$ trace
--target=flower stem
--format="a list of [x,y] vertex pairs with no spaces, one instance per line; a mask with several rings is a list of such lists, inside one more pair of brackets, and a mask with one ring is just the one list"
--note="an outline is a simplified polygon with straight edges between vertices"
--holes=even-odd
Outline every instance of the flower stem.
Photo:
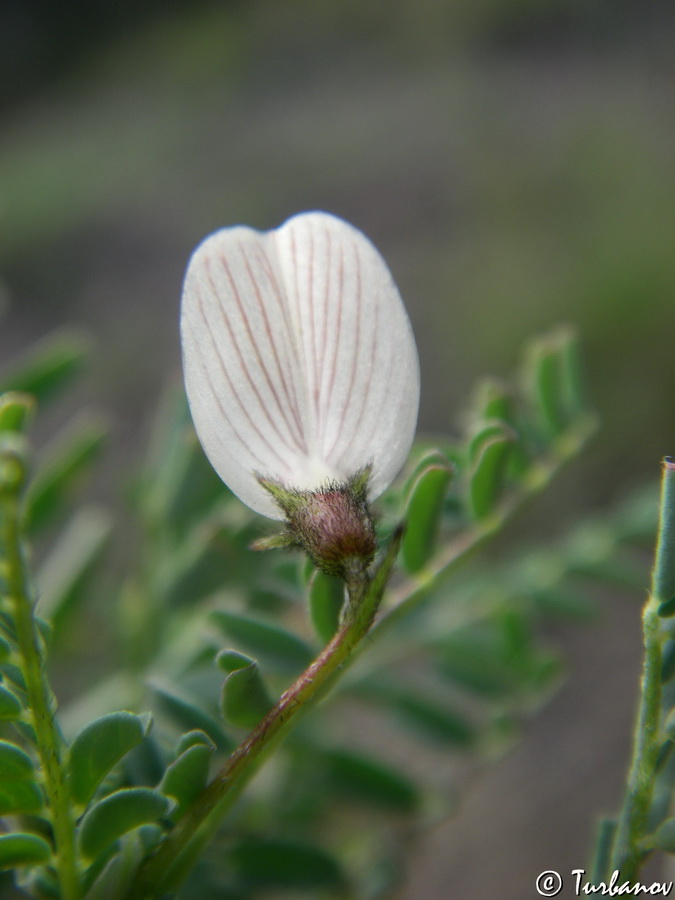
[[223,767],[200,795],[154,855],[141,868],[136,882],[129,895],[129,900],[143,900],[176,888],[185,878],[206,844],[215,832],[223,816],[255,773],[269,752],[286,732],[293,721],[333,683],[345,663],[367,635],[377,612],[390,573],[399,550],[403,529],[398,529],[393,536],[384,559],[371,577],[362,566],[356,566],[347,579],[349,597],[344,622],[333,638],[308,668],[281,697],[273,708],[232,754]]
[[0,544],[4,557],[4,574],[6,594],[15,631],[21,671],[25,680],[28,710],[35,733],[55,843],[55,864],[58,874],[62,900],[80,900],[81,888],[77,862],[74,821],[70,793],[62,757],[62,740],[54,720],[52,693],[44,669],[41,640],[33,613],[34,604],[25,561],[21,530],[21,500],[25,479],[25,463],[21,445],[17,441],[0,447]]
[[648,852],[642,842],[649,829],[649,815],[661,741],[660,731],[662,711],[662,650],[664,637],[659,612],[661,604],[671,602],[675,596],[675,464],[666,460],[663,469],[659,524],[654,568],[650,595],[643,612],[643,627],[645,654],[633,748],[626,793],[618,824],[611,868],[620,870],[623,879],[633,882]]

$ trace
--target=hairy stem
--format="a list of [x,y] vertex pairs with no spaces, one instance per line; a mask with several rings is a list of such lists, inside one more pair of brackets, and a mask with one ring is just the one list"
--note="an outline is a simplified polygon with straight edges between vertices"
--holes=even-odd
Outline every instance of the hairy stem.
[[21,496],[24,479],[24,463],[19,453],[5,451],[0,457],[0,543],[5,559],[5,585],[10,614],[14,624],[21,670],[25,681],[29,713],[36,737],[39,756],[55,841],[55,863],[60,884],[62,900],[78,900],[81,896],[81,885],[78,871],[74,822],[70,793],[63,762],[62,741],[54,720],[52,694],[45,672],[40,638],[33,612],[34,603],[25,561],[20,524],[21,520]]
[[659,524],[654,568],[650,596],[643,611],[643,628],[645,653],[640,696],[627,789],[619,819],[611,867],[620,870],[623,880],[634,881],[648,852],[643,843],[650,829],[649,816],[661,741],[662,691],[662,649],[664,637],[659,612],[662,603],[671,603],[675,595],[675,464],[665,460],[663,471]]
[[261,763],[296,718],[331,685],[340,670],[369,632],[381,601],[385,586],[399,549],[402,532],[399,528],[394,535],[384,559],[372,577],[359,567],[347,579],[349,596],[344,623],[333,638],[308,668],[282,696],[273,708],[235,751],[156,852],[144,865],[129,896],[129,900],[148,898],[176,888],[187,875],[205,845],[214,834],[224,814],[255,773]]

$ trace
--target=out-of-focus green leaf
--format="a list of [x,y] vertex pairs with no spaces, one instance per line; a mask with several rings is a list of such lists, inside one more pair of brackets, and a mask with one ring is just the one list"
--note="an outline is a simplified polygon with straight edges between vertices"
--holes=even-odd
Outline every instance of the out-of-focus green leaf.
[[151,520],[182,534],[195,520],[231,494],[214,471],[195,436],[182,384],[171,386],[162,399],[154,424],[140,489],[142,512]]
[[399,685],[389,682],[370,680],[359,685],[359,693],[365,698],[386,706],[394,711],[402,721],[419,736],[443,744],[467,747],[473,743],[475,736],[475,726],[462,714]]
[[338,862],[322,850],[305,844],[284,841],[252,839],[240,842],[227,853],[227,861],[243,884],[252,888],[280,888],[306,890],[318,890],[324,888],[339,888],[346,883]]
[[211,738],[220,749],[228,752],[232,750],[234,746],[232,739],[228,736],[216,718],[206,711],[198,706],[196,701],[179,692],[173,687],[152,683],[152,689],[160,705],[182,729],[203,731]]
[[49,336],[34,346],[29,355],[20,360],[8,371],[0,375],[0,393],[7,391],[17,391],[35,396],[39,404],[45,403],[57,393],[80,371],[90,352],[90,342],[83,334],[72,331],[63,331]]
[[483,518],[491,512],[499,499],[502,490],[508,462],[515,442],[514,434],[503,423],[488,423],[472,440],[470,448],[469,499],[473,515],[477,519]]
[[141,826],[136,834],[124,836],[119,841],[119,850],[101,864],[93,866],[86,872],[84,882],[84,889],[86,893],[86,900],[118,900],[127,895],[137,875],[138,866],[143,857],[143,846],[141,840],[137,839],[145,828],[155,826]]
[[443,675],[452,679],[463,687],[479,694],[494,697],[502,696],[514,688],[514,673],[510,665],[505,661],[503,649],[494,632],[483,629],[465,629],[454,633],[440,641],[437,647],[438,666]]
[[[0,637],[0,663],[5,662],[10,656],[12,652],[12,649],[10,645],[4,638]],[[0,569],[0,592],[4,591],[3,590],[2,572]]]
[[475,729],[466,717],[455,711],[411,694],[401,694],[395,701],[394,706],[403,719],[421,736],[427,737],[439,743],[467,747],[473,743],[475,736]]
[[0,836],[0,871],[5,871],[19,867],[27,867],[45,863],[51,858],[52,852],[50,845],[42,838],[34,834],[17,832]]
[[85,858],[94,859],[122,835],[146,823],[153,823],[165,818],[170,814],[173,803],[159,791],[148,788],[125,788],[108,795],[89,809],[81,821],[78,832],[80,850]]
[[35,402],[33,395],[12,391],[0,395],[0,432],[6,431],[15,432],[25,432],[34,414]]
[[321,754],[326,770],[327,777],[337,791],[361,802],[374,805],[394,811],[409,812],[416,808],[419,802],[419,793],[413,782],[405,775],[378,760],[351,751],[341,750],[331,750]]
[[222,711],[226,720],[237,726],[249,728],[254,727],[272,706],[272,701],[260,674],[257,663],[248,657],[236,651],[226,650],[217,655],[217,664],[227,674],[222,691]]
[[525,388],[531,397],[536,415],[543,435],[553,439],[586,410],[575,334],[569,328],[560,328],[552,333],[537,339],[530,346],[526,355],[524,371]]
[[95,507],[86,507],[78,512],[70,521],[55,547],[40,568],[37,579],[40,612],[58,628],[64,619],[80,602],[93,570],[99,561],[108,542],[113,523],[107,512]]
[[9,781],[0,781],[0,815],[29,814],[38,812],[43,806],[43,796],[41,790],[35,782],[26,779]]
[[20,701],[13,692],[3,685],[0,685],[0,720],[12,720],[16,719],[21,715],[23,707]]
[[345,594],[344,583],[339,579],[315,569],[307,587],[308,602],[312,624],[318,637],[324,644],[331,640],[339,626],[341,612],[344,605]]
[[212,621],[232,640],[257,657],[261,656],[285,670],[296,671],[304,669],[313,659],[314,654],[309,645],[295,635],[277,625],[222,610],[216,610],[211,614]]
[[30,757],[23,749],[8,741],[0,740],[0,781],[17,780],[23,780],[32,778],[34,774],[34,764]]
[[76,735],[70,748],[69,763],[69,773],[73,798],[75,802],[83,805],[88,802],[103,779],[118,762],[130,751],[144,740],[150,729],[152,719],[148,716],[138,716],[126,711],[118,711],[106,715],[88,724]]
[[659,826],[652,840],[653,846],[670,854],[675,854],[675,817],[668,819]]
[[453,470],[447,458],[438,451],[432,451],[419,467],[412,483],[407,492],[405,517],[407,526],[402,541],[402,556],[406,569],[410,572],[418,572],[428,561],[434,552],[447,490],[452,478]]
[[175,799],[177,803],[177,807],[171,817],[177,820],[206,785],[208,780],[210,762],[215,750],[215,745],[204,732],[192,732],[182,738],[181,744],[185,745],[185,739],[191,736],[194,742],[182,748],[178,756],[167,768],[159,787],[162,793]]
[[106,425],[100,419],[88,418],[79,421],[69,430],[69,434],[58,443],[46,457],[46,462],[38,471],[27,494],[27,521],[29,530],[34,533],[54,519],[60,513],[89,467],[101,452],[107,431]]

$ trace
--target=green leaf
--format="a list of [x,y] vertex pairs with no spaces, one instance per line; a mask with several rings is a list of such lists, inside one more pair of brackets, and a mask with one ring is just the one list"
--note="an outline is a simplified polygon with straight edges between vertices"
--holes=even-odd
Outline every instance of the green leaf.
[[131,750],[143,741],[151,728],[151,720],[149,716],[141,717],[126,711],[121,711],[108,714],[88,724],[76,735],[70,748],[69,771],[73,798],[76,802],[84,805],[89,801],[103,779],[118,762]]
[[668,819],[659,826],[652,839],[653,845],[654,846],[670,854],[675,854],[675,817]]
[[507,466],[515,441],[514,434],[501,423],[487,424],[472,441],[469,452],[471,464],[469,476],[469,497],[472,513],[476,519],[482,519],[490,513],[499,499],[503,486]]
[[215,610],[211,616],[212,621],[231,639],[256,657],[261,656],[287,671],[295,671],[305,669],[313,659],[314,654],[311,648],[297,636],[276,625],[222,610]]
[[34,395],[41,405],[50,399],[68,383],[74,375],[80,371],[90,351],[90,342],[81,334],[73,331],[69,332],[64,331],[50,336],[34,346],[30,354],[22,360],[15,364],[14,368],[0,376],[0,393],[7,391],[16,391]]
[[102,448],[108,428],[99,419],[89,418],[79,421],[68,436],[47,454],[45,464],[40,468],[33,481],[27,495],[27,520],[29,529],[33,533],[46,525],[60,512],[71,496],[88,468],[98,456]]
[[465,747],[469,746],[474,742],[475,732],[473,727],[465,717],[452,710],[411,694],[400,694],[395,700],[394,705],[397,711],[407,723],[418,734],[439,743]]
[[237,726],[248,728],[254,727],[272,707],[272,702],[255,661],[237,651],[225,650],[219,654],[216,661],[221,669],[228,673],[222,688],[222,711],[226,720]]
[[411,573],[419,571],[428,561],[434,552],[446,495],[453,473],[452,467],[446,457],[437,450],[427,456],[423,465],[419,467],[407,494],[405,518],[408,525],[402,539],[402,556],[405,567]]
[[108,795],[89,809],[81,821],[79,828],[79,846],[84,857],[93,860],[122,835],[137,827],[166,818],[171,812],[173,805],[171,801],[157,790],[139,787],[122,789]]
[[22,704],[13,692],[3,685],[0,685],[0,720],[13,720],[19,718],[23,710]]
[[34,774],[34,764],[31,758],[23,749],[8,741],[0,740],[0,781],[17,780],[23,780],[32,778]]
[[331,750],[322,754],[328,777],[337,791],[361,802],[368,803],[394,811],[409,812],[415,809],[419,802],[419,794],[413,782],[403,774],[377,760],[367,756],[346,750]]
[[574,333],[569,328],[562,328],[531,343],[526,356],[524,372],[525,386],[532,398],[534,409],[543,434],[549,438],[558,436],[576,418],[586,410],[586,404],[583,395],[581,372],[578,358],[577,343]]
[[16,814],[26,814],[35,813],[41,810],[44,804],[42,792],[35,782],[28,780],[16,780],[14,781],[0,781],[0,816]]
[[341,612],[344,605],[345,595],[344,583],[338,578],[329,575],[315,568],[307,587],[308,602],[312,624],[319,639],[325,644],[331,640],[339,626]]
[[31,395],[15,392],[8,392],[0,396],[0,432],[7,431],[22,433],[26,431],[34,413],[35,401]]
[[[177,821],[206,785],[208,780],[210,762],[216,746],[207,738],[207,742],[200,741],[185,748],[167,768],[159,787],[162,793],[175,799],[177,803],[177,807],[171,817]],[[206,738],[203,732],[198,732]]]
[[249,888],[279,888],[309,890],[344,887],[344,877],[338,863],[322,850],[308,845],[279,840],[255,840],[240,841],[227,855],[227,860],[239,878]]
[[46,863],[52,856],[51,846],[42,838],[34,834],[19,832],[0,836],[0,871],[6,871],[14,868],[38,865]]
[[182,728],[203,731],[214,741],[219,748],[228,752],[234,748],[233,742],[221,726],[217,719],[208,712],[197,705],[196,701],[177,692],[175,688],[153,683],[152,689],[160,705],[174,720]]
[[81,600],[90,577],[108,543],[112,527],[112,520],[105,511],[93,507],[88,507],[79,511],[70,521],[55,547],[40,568],[37,578],[40,613],[50,619],[57,629],[67,617]]

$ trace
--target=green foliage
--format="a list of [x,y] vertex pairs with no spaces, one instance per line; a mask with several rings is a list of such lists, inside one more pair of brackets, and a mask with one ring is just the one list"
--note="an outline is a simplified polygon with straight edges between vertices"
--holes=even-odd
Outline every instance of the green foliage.
[[[482,383],[466,413],[464,432],[453,442],[420,443],[403,478],[381,500],[382,567],[372,579],[373,596],[385,588],[400,536],[396,521],[406,519],[399,573],[393,575],[379,615],[361,645],[354,643],[319,692],[313,685],[324,655],[348,640],[356,612],[345,599],[344,585],[285,551],[251,553],[261,527],[217,479],[196,442],[181,390],[166,393],[131,501],[140,546],[125,582],[105,597],[105,639],[92,648],[104,654],[95,681],[53,719],[56,706],[46,675],[45,652],[76,648],[81,618],[95,616],[90,593],[116,536],[108,511],[86,506],[72,513],[72,504],[105,442],[105,430],[96,417],[64,424],[61,438],[48,446],[24,497],[27,451],[24,437],[36,401],[24,391],[33,385],[41,402],[57,395],[80,363],[81,346],[50,345],[4,382],[14,391],[0,399],[0,584],[3,605],[0,619],[0,815],[18,815],[19,831],[0,837],[0,866],[13,867],[25,892],[73,900],[137,900],[146,893],[253,900],[279,890],[376,898],[394,885],[402,822],[410,828],[443,805],[430,768],[422,764],[414,774],[397,758],[392,733],[411,743],[420,761],[443,754],[493,756],[513,741],[522,718],[543,702],[558,682],[561,660],[538,637],[542,620],[552,616],[584,621],[594,613],[588,586],[599,578],[634,583],[645,574],[631,552],[654,528],[649,502],[633,503],[614,513],[611,524],[591,523],[546,548],[511,549],[508,560],[458,569],[579,451],[593,424],[579,390],[575,342],[567,331],[539,341],[527,357],[523,391],[491,380]],[[60,530],[38,564],[39,610],[50,626],[34,615],[32,585],[9,544],[17,537],[22,508],[26,530],[33,534],[57,522]],[[260,762],[248,762],[275,749],[274,778],[261,778],[251,792],[242,790]],[[335,727],[341,715],[367,717],[368,735]],[[273,721],[295,726],[283,744],[267,737]],[[43,719],[31,713],[37,696],[54,728],[45,732]],[[205,855],[201,839],[217,831],[226,812],[226,823]],[[105,645],[122,648],[121,660],[106,656]],[[331,689],[341,704],[318,703]],[[18,608],[30,613],[28,630]],[[296,724],[297,711],[312,707]]]
[[151,723],[150,717],[141,717],[124,711],[105,715],[87,724],[75,737],[70,747],[69,760],[69,775],[73,800],[77,803],[86,805],[92,797],[103,779],[118,762],[147,736]]

